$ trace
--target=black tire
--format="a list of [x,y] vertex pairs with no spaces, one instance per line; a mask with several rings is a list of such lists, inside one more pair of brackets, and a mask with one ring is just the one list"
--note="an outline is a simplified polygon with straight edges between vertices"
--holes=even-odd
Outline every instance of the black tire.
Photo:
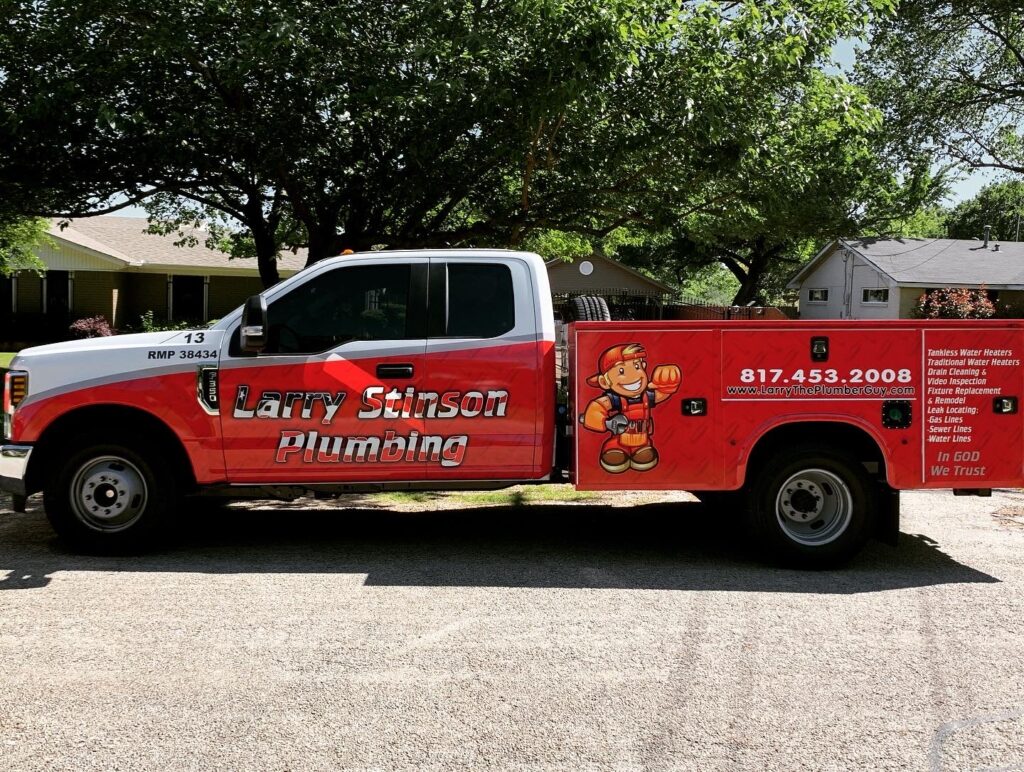
[[48,519],[59,536],[78,549],[91,552],[119,553],[140,551],[152,546],[166,531],[180,500],[178,483],[166,459],[162,458],[159,450],[139,437],[123,435],[105,440],[80,436],[71,441],[60,458],[55,459],[54,468],[59,470],[44,486],[44,506]]
[[810,444],[777,453],[756,471],[746,490],[750,532],[755,548],[781,564],[804,568],[828,568],[842,565],[860,550],[872,533],[877,503],[878,486],[855,456],[841,451],[823,449]]
[[611,321],[611,315],[606,301],[603,297],[597,296],[579,296],[572,299],[575,320],[580,321]]

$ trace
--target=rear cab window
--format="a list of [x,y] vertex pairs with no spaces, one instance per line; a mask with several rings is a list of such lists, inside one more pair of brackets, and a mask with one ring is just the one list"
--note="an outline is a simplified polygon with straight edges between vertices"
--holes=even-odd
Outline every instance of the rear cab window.
[[431,337],[468,338],[496,338],[512,331],[516,325],[516,299],[512,274],[508,265],[500,263],[449,262],[433,264],[431,268],[432,300]]

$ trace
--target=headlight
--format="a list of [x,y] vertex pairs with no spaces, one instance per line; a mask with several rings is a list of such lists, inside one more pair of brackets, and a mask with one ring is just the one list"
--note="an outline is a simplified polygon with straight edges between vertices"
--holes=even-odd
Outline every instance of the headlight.
[[10,370],[5,373],[3,391],[3,439],[10,439],[13,426],[13,417],[16,407],[28,396],[28,386],[29,376],[26,371],[18,370]]

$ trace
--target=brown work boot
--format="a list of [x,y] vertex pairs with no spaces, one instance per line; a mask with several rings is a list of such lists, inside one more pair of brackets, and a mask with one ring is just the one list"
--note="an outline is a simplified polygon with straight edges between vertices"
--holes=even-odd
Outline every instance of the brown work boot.
[[600,463],[603,469],[608,472],[614,474],[626,471],[630,466],[630,459],[626,452],[620,449],[614,448],[602,450],[600,458]]
[[659,459],[658,454],[654,447],[649,445],[645,445],[635,450],[632,455],[630,461],[630,466],[637,471],[647,471],[654,468],[657,464]]

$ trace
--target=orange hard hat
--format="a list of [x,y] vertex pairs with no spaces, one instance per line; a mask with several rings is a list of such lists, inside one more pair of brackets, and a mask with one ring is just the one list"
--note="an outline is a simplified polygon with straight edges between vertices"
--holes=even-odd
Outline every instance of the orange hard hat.
[[599,358],[599,372],[585,379],[588,384],[595,387],[601,387],[598,381],[599,377],[620,363],[637,359],[646,359],[646,349],[641,344],[633,343],[613,346],[605,350]]

